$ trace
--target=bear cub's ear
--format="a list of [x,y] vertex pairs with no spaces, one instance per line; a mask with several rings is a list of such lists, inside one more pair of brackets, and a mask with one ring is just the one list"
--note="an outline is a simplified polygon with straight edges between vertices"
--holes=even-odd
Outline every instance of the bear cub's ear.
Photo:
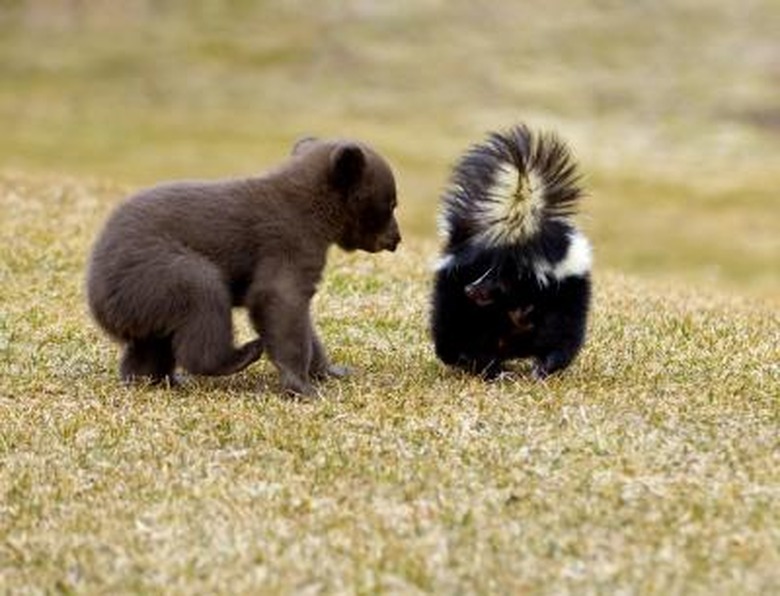
[[363,151],[358,145],[349,143],[336,146],[332,151],[330,157],[330,168],[329,175],[332,185],[343,192],[351,190],[360,180],[366,167],[366,157]]
[[291,153],[292,156],[300,155],[318,141],[317,137],[311,136],[305,136],[296,140],[293,146]]

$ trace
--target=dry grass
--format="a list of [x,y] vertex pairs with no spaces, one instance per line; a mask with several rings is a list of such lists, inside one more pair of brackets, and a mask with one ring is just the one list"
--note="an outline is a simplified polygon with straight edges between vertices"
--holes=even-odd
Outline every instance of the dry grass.
[[[309,2],[89,3],[15,0],[0,4],[0,452],[0,593],[547,593],[764,594],[780,592],[780,314],[780,229],[778,225],[780,49],[776,1],[618,3],[588,0],[512,3],[425,0]],[[194,381],[181,391],[121,387],[116,380],[117,351],[89,321],[81,288],[87,249],[110,207],[131,187],[177,176],[208,177],[255,171],[275,163],[301,133],[356,136],[374,144],[391,159],[398,176],[405,243],[396,255],[333,255],[316,305],[318,322],[336,360],[355,368],[353,378],[323,385],[323,400],[303,404],[278,398],[275,373],[265,360],[231,379]],[[514,378],[488,385],[443,369],[434,358],[426,329],[435,202],[456,155],[485,131],[520,121],[557,128],[581,159],[589,192],[583,222],[597,249],[596,295],[589,342],[574,368],[544,384],[531,382],[520,364]]]
[[317,403],[294,403],[275,396],[275,375],[266,361],[231,379],[193,382],[186,390],[125,389],[116,382],[116,349],[87,321],[81,287],[85,254],[94,231],[121,189],[107,185],[5,175],[0,181],[2,219],[0,355],[0,585],[3,591],[85,593],[127,592],[224,593],[520,592],[769,593],[780,589],[779,367],[780,321],[775,309],[747,300],[651,282],[605,270],[599,271],[590,342],[574,368],[545,384],[531,382],[521,364],[515,378],[489,385],[445,370],[436,363],[426,333],[428,266],[436,244],[414,238],[397,254],[378,257],[334,253],[317,305],[319,323],[336,359],[356,369],[351,380],[327,383]]

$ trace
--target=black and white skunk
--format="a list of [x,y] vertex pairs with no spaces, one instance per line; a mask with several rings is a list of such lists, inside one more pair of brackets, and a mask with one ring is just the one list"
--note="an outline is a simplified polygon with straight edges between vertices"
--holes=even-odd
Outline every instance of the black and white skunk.
[[570,151],[560,138],[551,133],[536,134],[521,124],[504,133],[491,133],[485,142],[472,146],[455,166],[449,186],[443,196],[439,224],[445,243],[441,260],[436,268],[432,317],[432,332],[437,356],[445,363],[491,379],[501,373],[503,361],[518,358],[534,358],[534,375],[540,379],[570,365],[584,343],[591,291],[591,248],[589,242],[570,220],[583,193],[579,183],[580,178]]

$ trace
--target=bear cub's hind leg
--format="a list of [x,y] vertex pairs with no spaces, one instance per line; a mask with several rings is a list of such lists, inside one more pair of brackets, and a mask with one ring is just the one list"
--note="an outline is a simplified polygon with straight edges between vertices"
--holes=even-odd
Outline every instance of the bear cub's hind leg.
[[236,349],[233,345],[232,328],[229,309],[226,319],[207,316],[195,317],[185,323],[174,335],[175,360],[186,370],[194,375],[215,376],[231,375],[242,370],[259,359],[264,351],[264,341],[260,338],[250,341]]
[[165,382],[176,384],[173,375],[175,367],[175,361],[170,337],[166,338],[156,338],[134,339],[126,344],[121,360],[120,373],[122,381],[128,384],[137,381],[147,380],[153,384]]
[[248,342],[236,350],[233,343],[232,307],[229,293],[219,279],[219,272],[205,266],[197,270],[193,268],[198,274],[190,276],[188,312],[173,334],[173,348],[176,362],[184,369],[195,375],[218,376],[233,374],[242,370],[260,358],[264,349],[264,342],[259,338]]
[[[132,340],[126,344],[122,357],[120,368],[120,375],[123,382],[130,384],[140,381],[146,381],[152,384],[166,383],[171,386],[177,385],[179,381],[174,373],[176,363],[170,338],[161,339],[157,338],[151,338],[140,340]],[[264,342],[259,338],[246,343],[232,352],[232,356],[228,357],[222,366],[210,369],[212,375],[227,375],[242,370],[260,358],[264,350]],[[186,368],[191,372],[198,370],[197,366],[192,369]],[[206,374],[203,367],[198,374]]]

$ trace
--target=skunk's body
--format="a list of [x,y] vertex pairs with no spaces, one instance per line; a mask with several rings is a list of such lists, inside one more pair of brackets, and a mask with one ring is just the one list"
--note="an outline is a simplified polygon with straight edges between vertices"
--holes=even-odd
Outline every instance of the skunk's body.
[[436,274],[433,300],[432,329],[436,353],[443,362],[489,378],[501,373],[503,361],[516,358],[535,358],[535,374],[542,378],[569,365],[584,343],[591,288],[591,248],[586,238],[570,221],[582,192],[574,163],[567,147],[555,135],[535,135],[522,124],[504,134],[492,133],[484,143],[473,146],[454,168],[450,188],[444,193],[440,225],[446,241]]

